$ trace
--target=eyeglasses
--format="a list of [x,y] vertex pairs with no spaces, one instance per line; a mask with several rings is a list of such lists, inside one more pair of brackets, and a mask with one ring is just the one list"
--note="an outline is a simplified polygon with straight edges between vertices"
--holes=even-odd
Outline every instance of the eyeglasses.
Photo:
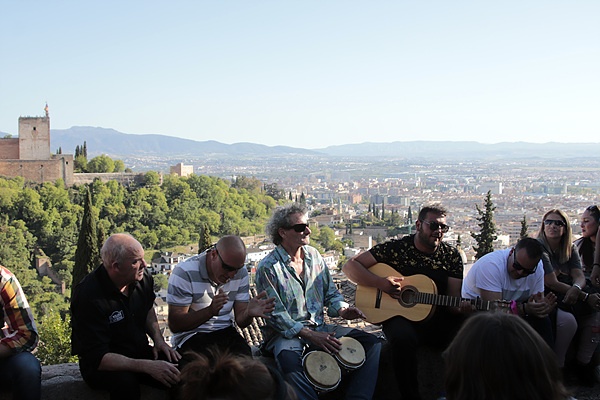
[[543,221],[544,224],[550,226],[553,224],[557,226],[558,227],[563,227],[567,225],[561,220],[557,220],[547,219]]
[[222,267],[225,271],[230,272],[236,272],[243,267],[234,267],[229,265],[225,263],[220,255],[218,250],[215,245],[214,249],[222,265]]
[[441,228],[442,233],[444,233],[448,232],[450,228],[448,225],[434,221],[431,221],[421,220],[421,222],[428,224],[431,230],[433,231],[440,230]]
[[298,224],[286,227],[287,230],[292,229],[296,232],[299,233],[304,232],[308,226],[308,224],[302,223]]
[[522,266],[516,259],[516,251],[513,247],[513,268],[518,271],[523,271],[521,272],[525,275],[529,275],[535,273],[537,269],[537,264],[531,269],[527,269]]

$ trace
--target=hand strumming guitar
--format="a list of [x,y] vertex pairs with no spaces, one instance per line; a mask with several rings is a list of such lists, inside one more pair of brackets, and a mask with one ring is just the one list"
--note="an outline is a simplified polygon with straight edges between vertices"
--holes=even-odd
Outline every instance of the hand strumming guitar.
[[404,279],[404,277],[392,276],[387,276],[381,280],[382,284],[379,289],[388,294],[395,299],[399,299],[401,296],[401,283]]

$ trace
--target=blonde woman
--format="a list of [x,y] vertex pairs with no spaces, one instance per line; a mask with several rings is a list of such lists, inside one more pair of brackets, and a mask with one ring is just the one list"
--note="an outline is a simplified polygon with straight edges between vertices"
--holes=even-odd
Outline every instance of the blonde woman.
[[564,366],[566,353],[575,334],[579,332],[580,338],[577,349],[576,360],[577,375],[581,382],[587,385],[593,383],[593,367],[590,363],[597,344],[591,342],[591,325],[596,299],[586,292],[586,282],[577,248],[572,243],[572,231],[566,214],[558,209],[552,209],[543,216],[543,221],[538,234],[538,239],[542,244],[544,249],[542,260],[546,268],[550,266],[554,273],[545,275],[545,286],[556,294],[558,298],[558,308],[556,312],[556,335],[554,349],[557,355],[560,367]]

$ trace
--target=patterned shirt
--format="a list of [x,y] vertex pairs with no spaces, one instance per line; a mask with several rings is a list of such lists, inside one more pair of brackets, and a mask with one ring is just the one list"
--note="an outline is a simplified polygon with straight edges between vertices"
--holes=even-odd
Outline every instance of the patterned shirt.
[[0,265],[0,303],[3,320],[3,324],[0,334],[0,343],[8,347],[14,353],[34,350],[38,341],[38,335],[35,323],[29,305],[21,287],[17,279],[9,270]]
[[328,269],[322,257],[316,249],[307,245],[302,247],[304,255],[304,273],[302,278],[297,275],[294,269],[290,264],[291,258],[284,248],[280,245],[261,261],[256,273],[256,285],[259,292],[266,289],[267,297],[275,297],[275,308],[267,322],[269,326],[286,338],[291,338],[297,335],[303,327],[318,328],[324,324],[324,307],[328,307],[328,316],[337,317],[339,309],[349,307],[336,287]]
[[394,239],[377,245],[370,249],[370,252],[376,260],[378,262],[387,264],[405,276],[420,274],[426,275],[436,283],[439,294],[447,294],[447,278],[452,278],[463,279],[463,266],[461,257],[457,249],[442,241],[433,254],[424,253],[417,249],[414,244],[415,234],[398,239]]
[[180,346],[197,332],[207,333],[233,326],[234,312],[233,308],[235,302],[249,302],[249,279],[247,269],[242,267],[232,279],[223,285],[218,285],[210,280],[206,265],[206,259],[207,251],[179,263],[174,269],[169,279],[167,301],[168,305],[189,307],[193,310],[200,310],[209,306],[220,287],[228,296],[228,300],[220,310],[218,315],[211,318],[203,324],[189,331],[174,333],[172,340],[174,346]]

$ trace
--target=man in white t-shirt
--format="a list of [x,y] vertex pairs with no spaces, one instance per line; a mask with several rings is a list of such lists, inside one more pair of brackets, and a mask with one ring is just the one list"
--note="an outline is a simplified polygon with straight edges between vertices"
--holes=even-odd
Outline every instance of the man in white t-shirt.
[[543,338],[552,348],[554,340],[549,315],[556,305],[556,296],[550,293],[544,297],[544,270],[541,259],[543,249],[538,241],[532,238],[523,238],[513,248],[495,251],[487,254],[475,262],[464,279],[462,289],[462,297],[473,299],[480,297],[483,301],[491,301],[504,300],[511,301],[510,312],[524,318]]
[[248,326],[254,317],[269,318],[268,314],[274,309],[274,298],[267,299],[265,291],[251,299],[249,293],[249,276],[245,267],[246,251],[245,245],[238,236],[225,236],[218,241],[216,245],[199,254],[181,262],[174,269],[169,279],[167,299],[168,307],[168,323],[173,334],[172,343],[182,354],[188,350],[205,353],[212,347],[223,349],[235,354],[251,355],[251,349],[243,337],[238,333],[233,324],[234,321],[241,328]]

